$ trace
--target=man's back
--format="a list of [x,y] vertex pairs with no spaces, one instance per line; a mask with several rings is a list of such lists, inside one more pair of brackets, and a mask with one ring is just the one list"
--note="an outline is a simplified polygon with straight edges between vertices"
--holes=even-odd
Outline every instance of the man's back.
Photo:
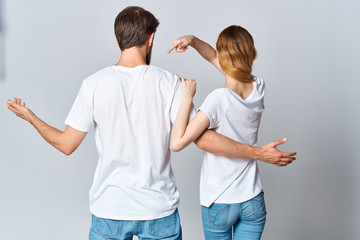
[[170,164],[170,156],[169,143],[171,127],[176,115],[180,98],[179,80],[177,76],[154,66],[140,65],[134,68],[129,68],[118,66],[111,66],[96,73],[84,80],[78,96],[66,120],[66,124],[78,130],[86,132],[94,122],[96,143],[99,156],[99,160],[90,192],[90,208],[92,213],[99,217],[110,219],[133,220],[144,220],[160,218],[169,215],[177,209],[179,201],[179,196]]

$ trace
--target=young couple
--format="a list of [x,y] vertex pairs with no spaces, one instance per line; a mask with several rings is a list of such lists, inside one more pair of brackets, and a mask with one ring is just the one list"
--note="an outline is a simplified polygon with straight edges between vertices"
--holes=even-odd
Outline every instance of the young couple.
[[295,152],[290,153],[278,151],[275,147],[284,143],[286,139],[273,142],[261,147],[255,147],[263,105],[265,87],[262,79],[251,75],[252,64],[256,56],[253,39],[246,29],[239,26],[230,26],[221,32],[216,45],[216,50],[206,43],[193,36],[185,36],[175,40],[168,53],[174,49],[179,52],[186,51],[189,46],[195,48],[199,54],[221,71],[225,77],[225,85],[209,94],[199,109],[195,111],[192,102],[196,86],[195,80],[186,80],[160,68],[149,65],[154,38],[159,22],[151,13],[139,7],[126,7],[115,19],[115,36],[121,51],[120,59],[116,64],[99,71],[84,80],[77,97],[65,122],[67,126],[63,132],[47,124],[40,119],[18,98],[7,102],[8,108],[18,116],[32,124],[46,141],[67,155],[76,150],[92,126],[95,130],[95,138],[99,159],[89,196],[92,219],[89,240],[120,239],[131,239],[135,234],[140,239],[182,239],[180,220],[178,212],[179,197],[170,163],[170,150],[178,151],[184,148],[192,142],[205,151],[201,171],[200,193],[205,239],[260,239],[265,223],[266,213],[263,193],[257,166],[257,160],[284,167],[295,160]]

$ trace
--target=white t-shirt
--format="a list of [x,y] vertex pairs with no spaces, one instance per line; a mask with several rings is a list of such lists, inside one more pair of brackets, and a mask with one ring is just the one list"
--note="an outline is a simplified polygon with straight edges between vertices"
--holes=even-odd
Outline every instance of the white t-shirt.
[[92,186],[89,193],[90,207],[91,213],[102,218],[121,220],[150,220],[164,217],[173,213],[179,205],[179,197],[170,163],[170,157],[169,142],[172,125],[175,120],[181,98],[181,82],[177,76],[154,66],[141,65],[133,68],[129,68],[118,66],[110,66],[92,75],[83,81],[80,91],[65,122],[69,126],[86,133],[93,124],[95,129],[95,139],[99,158]]
[[[257,78],[253,85],[253,90],[249,96],[244,100],[240,96],[230,89],[226,88],[220,88],[215,90],[209,94],[199,109],[207,115],[210,121],[209,128],[236,141],[250,145],[256,145],[258,130],[262,113],[264,109],[263,103],[265,90],[265,85],[263,79]],[[259,174],[256,160],[231,158],[226,157],[204,152],[201,171],[200,188],[200,199],[201,205],[208,207],[213,203],[240,203],[248,200],[256,196],[262,191],[262,187]]]

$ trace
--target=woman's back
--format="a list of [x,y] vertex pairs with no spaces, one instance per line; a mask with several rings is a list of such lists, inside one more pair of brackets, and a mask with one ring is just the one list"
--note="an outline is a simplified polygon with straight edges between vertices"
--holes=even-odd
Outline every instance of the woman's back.
[[[210,93],[202,105],[199,109],[207,115],[210,121],[209,129],[211,129],[234,140],[251,145],[255,145],[257,141],[257,135],[260,123],[261,115],[264,108],[263,99],[264,101],[265,87],[264,81],[259,77],[253,83],[253,90],[245,100],[234,91],[228,88],[219,88]],[[234,159],[212,154],[207,152],[204,152],[201,174],[200,189],[200,196],[201,204],[205,206],[210,206],[213,202],[220,203],[236,203],[246,201],[254,197],[261,192],[262,188],[258,173],[256,161],[251,159]]]

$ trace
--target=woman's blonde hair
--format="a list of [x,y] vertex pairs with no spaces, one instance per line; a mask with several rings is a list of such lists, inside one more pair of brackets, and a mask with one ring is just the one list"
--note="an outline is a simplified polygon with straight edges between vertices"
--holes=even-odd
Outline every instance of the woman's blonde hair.
[[223,30],[220,34],[217,41],[216,46],[218,54],[219,62],[221,67],[226,74],[239,81],[244,82],[253,82],[255,77],[251,74],[253,61],[255,60],[257,53],[255,48],[253,39],[249,32],[245,29],[239,26],[232,25]]

